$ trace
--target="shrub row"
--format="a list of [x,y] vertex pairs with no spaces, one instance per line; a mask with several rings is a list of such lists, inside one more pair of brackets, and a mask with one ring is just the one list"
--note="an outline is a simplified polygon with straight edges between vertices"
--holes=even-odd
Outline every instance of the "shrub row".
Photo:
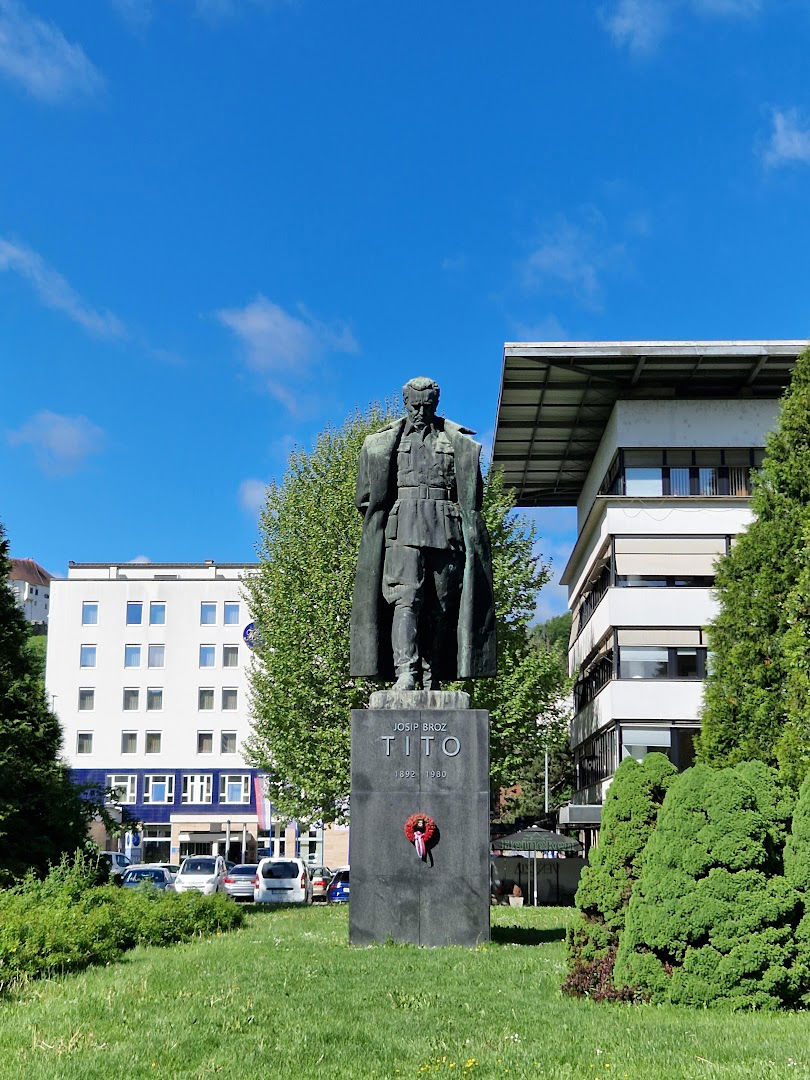
[[29,879],[20,887],[0,893],[0,993],[31,979],[81,970],[91,965],[109,963],[136,945],[166,945],[237,928],[244,921],[244,913],[228,896],[163,893],[150,888],[124,889],[111,884],[77,890],[77,876],[64,863],[42,882]]

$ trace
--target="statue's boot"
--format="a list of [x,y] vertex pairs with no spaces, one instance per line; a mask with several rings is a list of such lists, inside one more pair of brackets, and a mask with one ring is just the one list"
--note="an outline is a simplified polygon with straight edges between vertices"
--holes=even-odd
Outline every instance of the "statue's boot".
[[418,647],[418,616],[412,607],[396,605],[394,610],[392,625],[392,647],[395,673],[397,677],[393,690],[412,690],[417,688],[420,669]]

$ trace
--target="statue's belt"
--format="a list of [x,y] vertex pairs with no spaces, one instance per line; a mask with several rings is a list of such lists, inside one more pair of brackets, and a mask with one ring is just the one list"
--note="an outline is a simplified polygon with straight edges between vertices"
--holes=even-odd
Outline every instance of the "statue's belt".
[[442,487],[437,487],[425,485],[419,485],[417,486],[399,486],[397,492],[398,499],[403,500],[417,500],[424,499],[452,501],[452,494],[449,489]]

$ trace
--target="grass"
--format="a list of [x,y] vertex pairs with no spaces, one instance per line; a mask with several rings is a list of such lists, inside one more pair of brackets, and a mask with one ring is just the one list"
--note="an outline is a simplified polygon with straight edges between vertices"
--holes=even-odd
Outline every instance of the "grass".
[[569,909],[493,909],[493,944],[472,950],[453,948],[430,950],[392,945],[360,949],[348,947],[346,908],[274,909],[252,912],[242,930],[168,949],[138,948],[113,966],[34,984],[0,1004],[0,1076],[35,1078],[181,1077],[322,1078],[329,1080],[431,1076],[540,1077],[549,1080],[720,1078],[810,1078],[810,1013],[770,1015],[685,1010],[668,1007],[599,1005],[562,997],[558,988],[564,974],[563,935]]

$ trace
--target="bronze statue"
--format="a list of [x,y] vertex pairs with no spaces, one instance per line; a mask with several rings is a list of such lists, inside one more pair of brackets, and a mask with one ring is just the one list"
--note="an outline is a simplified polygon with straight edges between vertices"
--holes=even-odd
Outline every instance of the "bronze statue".
[[357,483],[356,506],[364,518],[352,612],[351,676],[395,680],[394,690],[437,689],[441,681],[495,676],[496,660],[490,541],[481,513],[482,487],[479,445],[469,437],[473,432],[436,415],[440,387],[432,380],[421,377],[410,380],[402,389],[406,415],[366,438],[361,453]]

